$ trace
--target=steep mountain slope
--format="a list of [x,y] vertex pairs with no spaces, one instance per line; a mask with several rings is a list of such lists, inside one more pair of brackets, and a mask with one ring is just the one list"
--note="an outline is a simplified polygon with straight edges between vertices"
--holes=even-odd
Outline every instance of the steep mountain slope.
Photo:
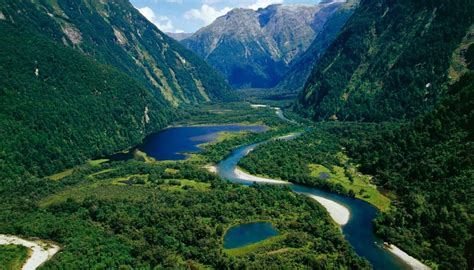
[[83,1],[77,0],[21,0],[19,1],[3,1],[1,11],[6,21],[32,28],[67,46],[72,47],[94,58],[103,63],[111,65],[125,72],[139,81],[146,87],[162,96],[173,105],[227,99],[229,95],[227,83],[216,72],[194,54],[159,30],[142,16],[127,0],[102,1],[88,0]]
[[327,18],[339,8],[342,4],[341,0],[329,1],[314,6],[292,5],[272,5],[256,11],[249,9],[234,9],[227,14],[217,19],[210,25],[200,30],[190,37],[181,41],[184,45],[204,58],[227,78],[230,84],[238,88],[251,87],[272,87],[277,83],[294,60],[307,49],[317,34],[322,30]]
[[172,116],[169,110],[169,104],[160,96],[154,96],[147,89],[125,74],[111,67],[99,63],[72,49],[56,43],[32,30],[28,25],[17,25],[2,19],[0,23],[0,171],[0,185],[5,185],[24,174],[47,175],[85,161],[88,158],[114,152],[140,141],[148,133],[164,127]]
[[442,95],[446,88],[451,57],[473,22],[474,2],[466,0],[460,1],[395,1],[363,0],[338,37],[314,68],[300,97],[298,110],[315,119],[329,119],[375,121],[409,118],[429,109]]
[[377,218],[375,227],[378,234],[418,258],[433,262],[441,269],[473,269],[474,219],[474,194],[472,190],[474,183],[474,159],[472,155],[474,151],[474,71],[472,71],[449,89],[446,97],[429,112],[409,124],[389,126],[366,138],[358,138],[357,142],[347,146],[354,156],[358,156],[364,172],[372,174],[378,185],[396,191],[399,196],[397,207]]
[[353,13],[359,2],[359,0],[349,0],[328,18],[322,29],[316,37],[308,49],[295,60],[293,62],[290,68],[278,84],[274,88],[279,92],[292,93],[296,93],[301,91],[311,72],[314,65],[332,43],[339,33],[347,21]]

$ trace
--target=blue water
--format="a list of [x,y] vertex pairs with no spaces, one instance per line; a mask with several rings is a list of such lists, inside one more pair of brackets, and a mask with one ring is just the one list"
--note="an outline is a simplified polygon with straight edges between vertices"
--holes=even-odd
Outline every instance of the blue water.
[[224,248],[229,249],[242,247],[251,244],[256,243],[269,238],[275,236],[279,234],[277,230],[273,227],[271,222],[257,222],[251,223],[237,225],[229,229],[224,236]]
[[[294,191],[300,193],[308,193],[323,197],[334,201],[347,207],[351,213],[350,221],[341,228],[344,236],[352,246],[357,254],[367,259],[372,265],[374,269],[410,269],[407,265],[382,248],[383,242],[373,234],[372,220],[376,217],[378,210],[366,202],[337,195],[301,185],[289,184],[288,186]],[[255,132],[261,132],[266,130],[266,126],[250,126],[230,125],[228,126],[203,126],[170,128],[147,137],[142,144],[134,148],[127,153],[122,153],[107,157],[113,160],[122,160],[132,158],[132,153],[136,148],[158,160],[182,160],[187,158],[182,152],[196,152],[201,150],[197,145],[215,140],[220,131],[236,132],[245,130]],[[235,183],[250,185],[254,183],[235,177],[234,170],[240,159],[259,144],[253,144],[238,148],[227,158],[218,164],[218,172],[221,177]],[[239,237],[243,239],[232,240],[234,233],[224,236],[224,247],[230,248],[257,242],[264,239],[255,240],[261,235],[252,229],[247,230],[243,227],[234,234],[248,233],[249,237]],[[282,113],[277,116],[286,121]]]
[[119,153],[106,157],[107,159],[114,160],[127,160],[133,158],[133,152],[137,149],[143,152],[157,160],[183,160],[187,158],[186,153],[200,152],[201,148],[197,145],[214,141],[218,136],[218,132],[237,132],[241,131],[262,132],[268,129],[266,126],[258,125],[251,126],[235,125],[224,125],[222,126],[200,126],[178,127],[169,128],[159,132],[150,135],[146,137],[143,143],[133,148],[126,153]]
[[[377,209],[371,205],[363,201],[326,192],[315,188],[311,188],[295,184],[288,184],[289,188],[298,193],[307,193],[323,197],[334,201],[348,208],[351,214],[350,219],[346,225],[342,226],[342,231],[345,238],[352,246],[357,254],[367,259],[372,265],[374,269],[394,270],[399,269],[409,269],[409,267],[397,258],[383,248],[383,241],[374,235],[372,221],[378,213]],[[240,159],[244,157],[250,151],[260,144],[253,144],[238,148],[227,158],[219,163],[217,167],[219,175],[223,178],[235,183],[246,185],[251,185],[255,183],[241,179],[235,175],[234,170]]]

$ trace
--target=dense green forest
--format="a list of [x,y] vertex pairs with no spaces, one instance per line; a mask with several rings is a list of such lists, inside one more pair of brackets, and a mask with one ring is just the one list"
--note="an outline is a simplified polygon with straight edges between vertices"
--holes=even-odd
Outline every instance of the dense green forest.
[[[261,145],[242,160],[239,165],[252,174],[261,174],[298,183],[317,187],[365,200],[383,210],[375,222],[376,233],[384,239],[396,244],[411,255],[429,261],[443,269],[470,269],[473,257],[472,245],[473,241],[474,199],[472,190],[474,161],[472,155],[473,151],[474,101],[474,75],[471,71],[447,91],[447,96],[431,111],[417,118],[412,122],[400,123],[367,124],[351,122],[317,123],[313,129],[293,141],[276,141]],[[364,187],[360,172],[374,177]],[[391,199],[393,203],[392,207],[381,207],[387,203],[384,197]],[[369,188],[372,183],[378,185],[376,190]]]
[[[375,232],[384,239],[396,244],[413,256],[423,259],[443,269],[471,269],[473,260],[473,241],[474,200],[472,190],[474,161],[472,157],[474,133],[474,73],[472,69],[474,44],[465,48],[461,56],[463,64],[470,70],[455,84],[450,86],[433,109],[407,122],[364,123],[352,122],[320,122],[315,124],[312,130],[292,141],[275,141],[258,147],[238,164],[251,173],[267,175],[298,183],[314,186],[366,200],[384,210],[379,204],[383,195],[393,201],[392,206],[385,209],[375,221]],[[358,173],[354,174],[354,170],[374,177],[369,182],[377,185],[377,192],[364,186],[363,194],[356,191]]]
[[48,175],[83,162],[88,158],[120,150],[140,141],[146,134],[163,128],[173,116],[163,98],[155,96],[128,76],[110,67],[98,63],[69,48],[62,47],[26,29],[19,29],[1,21],[0,42],[2,48],[0,55],[0,75],[2,79],[0,83],[0,169],[1,185],[7,185],[19,175],[27,173],[34,175]]
[[26,247],[13,245],[1,245],[0,248],[0,269],[2,270],[21,269],[21,267],[26,259],[27,259],[29,251]]
[[390,212],[382,215],[376,220],[376,232],[384,238],[399,245],[415,256],[428,259],[438,263],[441,269],[471,269],[473,261],[474,195],[472,191],[474,176],[474,160],[472,154],[474,150],[474,73],[470,72],[448,91],[448,97],[436,106],[434,110],[407,124],[384,127],[379,131],[370,133],[366,138],[347,145],[349,154],[355,157],[361,165],[361,170],[374,176],[379,186],[395,191],[399,196],[397,207]]
[[363,0],[340,34],[314,68],[299,99],[297,110],[308,117],[318,120],[336,119],[343,120],[381,121],[416,117],[419,113],[428,111],[443,96],[448,80],[448,71],[453,53],[473,23],[474,11],[474,2],[469,0],[455,0],[443,1],[419,0],[397,1]]
[[40,33],[62,45],[72,47],[83,53],[92,57],[102,63],[113,66],[131,76],[156,95],[161,96],[174,105],[185,103],[195,103],[220,100],[230,100],[235,98],[229,87],[221,76],[201,59],[174,40],[163,33],[147,20],[126,0],[109,1],[81,0],[48,0],[32,1],[28,0],[10,1],[1,0],[0,10],[6,19],[0,22],[10,24],[16,29],[28,29],[34,32]]
[[[75,169],[73,173],[56,180],[29,178],[8,187],[1,188],[0,230],[4,233],[53,240],[61,245],[62,250],[42,267],[46,269],[69,268],[81,269],[88,268],[100,269],[109,268],[164,268],[201,269],[208,267],[219,269],[269,268],[356,269],[368,269],[368,263],[357,257],[323,208],[304,196],[297,195],[282,187],[263,186],[245,187],[228,184],[200,167],[188,162],[175,162],[147,163],[133,160],[126,162],[85,164]],[[259,220],[271,221],[280,234],[258,247],[240,251],[239,255],[231,255],[237,251],[223,249],[222,236],[231,225]]]

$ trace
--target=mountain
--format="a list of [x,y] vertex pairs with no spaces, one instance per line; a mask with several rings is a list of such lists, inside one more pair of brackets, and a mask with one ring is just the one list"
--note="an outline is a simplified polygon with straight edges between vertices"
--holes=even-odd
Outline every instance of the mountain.
[[0,2],[0,94],[0,176],[2,184],[24,175],[48,175],[83,162],[87,159],[112,153],[140,142],[145,135],[165,127],[176,115],[174,105],[224,100],[232,96],[226,83],[216,72],[194,54],[161,32],[143,17],[126,1],[91,1],[73,0],[5,1]]
[[309,48],[296,59],[293,61],[291,66],[279,83],[274,87],[278,92],[293,93],[297,93],[301,91],[312,70],[313,67],[318,60],[332,43],[353,13],[359,2],[358,0],[349,0],[328,18],[321,31],[317,35]]
[[391,210],[380,214],[374,222],[375,231],[383,239],[398,246],[416,258],[420,258],[434,269],[471,269],[473,265],[473,224],[474,202],[472,193],[474,161],[472,157],[474,142],[474,73],[472,64],[474,60],[474,1],[415,1],[363,0],[333,43],[316,64],[299,98],[296,108],[300,113],[315,120],[340,120],[382,122],[370,126],[375,128],[363,134],[354,135],[347,126],[353,125],[360,130],[365,126],[357,123],[344,123],[339,131],[353,136],[345,145],[348,155],[359,163],[361,172],[373,176],[374,183],[383,191],[393,195],[394,202]]
[[393,210],[378,217],[375,222],[375,231],[385,240],[395,244],[416,258],[422,258],[440,269],[470,269],[474,266],[473,237],[474,196],[472,189],[474,182],[474,159],[472,155],[474,148],[474,71],[470,71],[446,91],[446,95],[433,109],[408,123],[384,128],[367,138],[358,138],[353,146],[349,146],[349,151],[359,158],[362,171],[372,174],[378,186],[395,191],[398,195],[397,206]]
[[189,37],[193,35],[193,33],[173,33],[167,32],[169,33],[165,33],[169,36],[178,41],[180,41]]
[[232,96],[228,93],[229,87],[217,72],[211,68],[202,60],[173,39],[163,33],[147,20],[126,0],[103,1],[87,0],[82,1],[76,0],[67,1],[63,0],[53,1],[45,0],[35,1],[22,0],[18,1],[6,1],[2,6],[2,11],[7,20],[18,25],[26,25],[57,42],[76,49],[84,54],[92,57],[102,63],[113,66],[133,77],[156,94],[162,96],[174,106],[185,103],[195,103],[216,100],[225,100]]
[[405,1],[401,2],[370,0],[363,0],[340,34],[314,68],[299,99],[298,110],[313,119],[329,119],[375,121],[411,118],[430,109],[444,93],[448,82],[448,71],[453,61],[452,57],[473,22],[473,1]]
[[195,52],[223,74],[231,85],[238,88],[264,88],[273,87],[280,79],[288,69],[292,62],[296,59],[308,48],[315,37],[322,29],[327,20],[344,2],[338,1],[326,1],[320,4],[311,6],[299,5],[271,5],[263,9],[256,10],[238,8],[231,11],[225,15],[216,19],[212,24],[199,30],[192,36],[182,41],[185,46]]

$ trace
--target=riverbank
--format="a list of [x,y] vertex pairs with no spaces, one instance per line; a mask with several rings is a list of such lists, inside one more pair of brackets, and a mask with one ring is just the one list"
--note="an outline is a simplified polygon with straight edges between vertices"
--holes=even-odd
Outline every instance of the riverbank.
[[[327,211],[331,217],[338,225],[343,226],[349,222],[350,216],[350,211],[346,207],[331,200],[326,199],[322,197],[310,194],[303,194],[307,196],[321,204]],[[239,179],[250,181],[258,183],[271,184],[284,184],[288,185],[292,183],[286,181],[274,179],[260,177],[251,175],[247,173],[236,167],[234,171],[235,176]]]
[[414,270],[430,270],[431,268],[424,264],[422,262],[411,256],[396,246],[392,244],[384,243],[384,248],[403,261],[408,265]]
[[55,255],[59,251],[60,247],[51,243],[47,243],[40,240],[31,241],[14,236],[6,235],[0,235],[0,245],[20,245],[29,248],[31,251],[31,255],[24,264],[22,268],[24,270],[32,270],[37,268]]
[[323,197],[310,194],[303,194],[305,195],[321,204],[328,212],[331,217],[338,225],[343,226],[347,224],[350,218],[350,212],[346,207],[331,200],[324,198]]
[[291,183],[282,180],[278,180],[274,179],[259,177],[251,175],[241,170],[241,169],[237,167],[234,169],[234,173],[237,178],[244,180],[260,183],[275,184],[289,184]]

